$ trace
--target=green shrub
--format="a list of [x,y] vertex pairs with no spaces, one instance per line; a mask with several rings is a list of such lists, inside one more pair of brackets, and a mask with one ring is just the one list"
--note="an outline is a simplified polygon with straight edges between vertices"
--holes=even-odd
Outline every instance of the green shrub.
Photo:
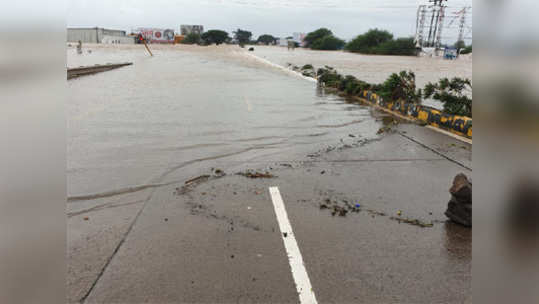
[[196,33],[190,33],[180,42],[183,44],[199,44],[201,40],[201,38],[200,34]]
[[203,33],[201,36],[202,41],[207,45],[210,45],[215,43],[217,45],[221,44],[229,40],[229,37],[227,32],[220,30],[210,30],[208,31]]
[[273,44],[275,43],[277,39],[273,36],[268,34],[265,34],[258,37],[257,42],[259,42],[263,43],[267,45],[269,44]]
[[459,53],[464,55],[467,54],[471,54],[472,52],[472,45],[466,47]]
[[311,44],[320,39],[324,37],[329,35],[333,35],[333,34],[330,29],[325,28],[321,28],[309,33],[305,36],[304,41],[306,47],[311,47]]
[[425,88],[424,93],[424,98],[432,98],[443,103],[444,112],[450,114],[472,117],[472,99],[466,95],[466,91],[472,91],[472,84],[470,79],[454,78],[451,80],[444,78],[437,83],[428,83]]
[[393,39],[393,35],[386,30],[371,29],[367,33],[358,36],[348,43],[345,47],[345,49],[351,52],[355,52],[365,54],[390,55],[400,55],[413,56],[417,55],[417,52],[413,38],[403,38]]
[[377,93],[384,98],[390,100],[403,100],[408,103],[416,103],[420,102],[421,98],[421,91],[416,89],[415,78],[415,74],[411,71],[407,72],[402,70],[399,74],[394,73],[383,83]]
[[338,88],[339,84],[342,79],[342,76],[336,72],[336,70],[331,67],[327,66],[326,67],[318,69],[316,74],[318,79],[318,83],[325,85],[326,87],[337,88]]
[[393,40],[393,35],[387,31],[383,30],[376,29],[372,29],[365,33],[366,34],[359,35],[347,44],[345,48],[351,52],[355,52],[367,54],[373,54],[374,48],[385,42]]
[[237,30],[233,32],[234,36],[234,37],[238,42],[239,45],[243,47],[246,44],[250,43],[252,34],[250,31],[242,30],[238,28]]
[[328,35],[314,41],[311,45],[311,49],[318,50],[337,50],[342,49],[345,44],[345,41],[336,37],[332,35]]
[[399,39],[387,41],[372,49],[374,54],[385,55],[389,55],[412,56],[417,56],[417,50],[413,38],[397,38]]

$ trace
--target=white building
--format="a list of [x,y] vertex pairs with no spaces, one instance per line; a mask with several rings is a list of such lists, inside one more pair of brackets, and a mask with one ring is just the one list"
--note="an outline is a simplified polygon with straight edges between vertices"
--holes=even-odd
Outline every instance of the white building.
[[118,36],[103,36],[101,44],[135,44],[135,36],[124,36],[126,37]]
[[96,27],[92,28],[67,28],[67,42],[77,43],[79,40],[83,43],[111,43],[111,41],[118,41],[118,43],[127,43],[131,44],[134,43],[134,38],[126,36],[126,32],[122,30],[115,30]]
[[293,41],[298,43],[301,47],[304,47],[305,43],[304,41],[306,34],[304,33],[295,32],[292,36],[293,36]]
[[291,37],[283,38],[277,38],[277,42],[276,44],[280,46],[287,47],[289,41],[292,41],[298,44],[302,47],[306,44],[305,43],[304,39],[306,35],[307,34],[303,33],[295,32]]
[[275,43],[279,46],[288,47],[288,42],[290,41],[294,41],[293,39],[287,38],[277,38],[277,43]]
[[201,34],[204,32],[204,28],[203,25],[181,25],[180,28],[180,33],[185,36],[192,33]]

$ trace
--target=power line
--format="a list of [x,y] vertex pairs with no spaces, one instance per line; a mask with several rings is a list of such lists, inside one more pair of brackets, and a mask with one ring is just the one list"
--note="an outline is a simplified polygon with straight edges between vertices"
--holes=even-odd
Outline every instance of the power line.
[[[447,14],[449,6],[445,5],[448,0],[429,0],[430,5],[419,5],[417,12],[415,42],[417,47],[433,47],[438,49],[441,48],[442,43],[442,39],[445,39],[449,36],[443,35],[443,30],[458,29],[458,40],[468,39],[469,31],[465,33],[466,29],[472,28],[466,23],[472,14],[472,7],[468,6],[462,7],[457,11],[450,10],[449,14]],[[428,26],[428,36],[426,36],[426,20],[430,19],[430,23]],[[448,24],[445,24],[446,16],[452,16]],[[458,25],[453,27],[453,25],[458,19]]]

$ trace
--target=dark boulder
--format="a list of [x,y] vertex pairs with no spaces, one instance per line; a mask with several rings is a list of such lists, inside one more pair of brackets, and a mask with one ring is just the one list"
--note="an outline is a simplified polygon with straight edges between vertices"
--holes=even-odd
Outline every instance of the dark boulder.
[[460,173],[454,178],[452,187],[449,190],[451,195],[451,199],[448,204],[448,207],[445,214],[448,218],[457,223],[467,227],[472,227],[472,184],[464,174]]

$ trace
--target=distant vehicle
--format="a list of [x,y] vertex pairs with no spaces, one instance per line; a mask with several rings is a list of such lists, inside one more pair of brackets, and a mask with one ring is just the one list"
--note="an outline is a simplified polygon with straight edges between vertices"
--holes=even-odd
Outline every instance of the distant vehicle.
[[455,48],[450,47],[446,47],[444,50],[444,56],[443,54],[444,59],[453,60],[455,60],[458,56],[458,50]]

